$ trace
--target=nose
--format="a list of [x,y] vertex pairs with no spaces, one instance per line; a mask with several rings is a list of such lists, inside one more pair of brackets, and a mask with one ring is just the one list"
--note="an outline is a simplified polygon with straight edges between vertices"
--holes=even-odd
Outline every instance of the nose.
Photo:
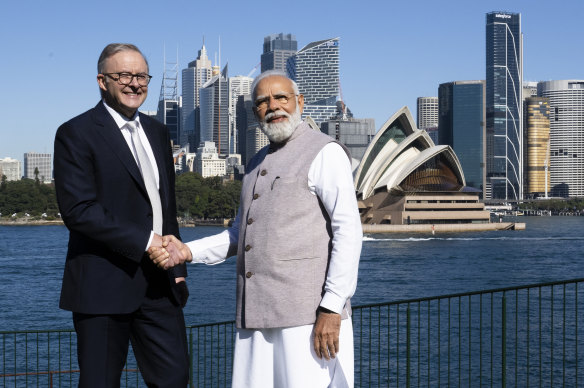
[[278,101],[272,96],[269,97],[268,105],[268,109],[272,111],[277,110],[280,108],[280,105]]
[[133,75],[129,85],[133,87],[138,88],[142,86],[140,84],[139,86],[137,75]]

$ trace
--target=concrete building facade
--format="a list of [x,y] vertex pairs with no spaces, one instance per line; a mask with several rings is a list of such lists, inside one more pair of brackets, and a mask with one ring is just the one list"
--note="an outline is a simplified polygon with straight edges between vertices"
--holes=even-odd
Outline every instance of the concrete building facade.
[[7,157],[0,160],[0,179],[2,176],[6,176],[7,181],[15,181],[20,180],[22,176],[21,169],[21,164],[19,160],[10,158],[11,157]]
[[584,197],[584,80],[557,80],[538,83],[538,96],[549,98],[550,114],[550,169],[551,191],[553,196],[570,197]]
[[43,153],[29,152],[24,154],[24,178],[29,179],[35,179],[35,169],[38,169],[38,179],[43,183],[52,183],[52,155],[49,153]]

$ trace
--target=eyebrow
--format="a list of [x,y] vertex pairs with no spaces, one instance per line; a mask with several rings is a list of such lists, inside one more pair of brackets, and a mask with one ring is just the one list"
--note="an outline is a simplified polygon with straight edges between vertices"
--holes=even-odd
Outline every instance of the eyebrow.
[[[279,92],[273,93],[272,92],[272,96],[276,96],[284,94],[295,94],[294,92],[280,91]],[[268,96],[263,95],[259,95],[257,96],[256,97],[256,101],[261,100],[268,98]]]

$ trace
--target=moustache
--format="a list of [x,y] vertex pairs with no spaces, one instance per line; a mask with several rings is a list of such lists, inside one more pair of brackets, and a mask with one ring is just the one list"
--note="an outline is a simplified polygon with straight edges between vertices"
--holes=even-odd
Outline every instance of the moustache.
[[264,118],[264,122],[268,122],[269,120],[274,119],[281,117],[285,117],[289,119],[291,118],[291,115],[286,112],[270,112],[272,113],[268,113]]

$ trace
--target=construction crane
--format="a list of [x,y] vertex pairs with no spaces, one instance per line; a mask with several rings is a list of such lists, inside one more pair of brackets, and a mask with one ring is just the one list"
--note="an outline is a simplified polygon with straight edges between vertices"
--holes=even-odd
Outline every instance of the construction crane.
[[259,63],[255,65],[252,69],[247,75],[247,77],[251,77],[252,75],[258,68],[261,64],[261,62],[259,62]]

